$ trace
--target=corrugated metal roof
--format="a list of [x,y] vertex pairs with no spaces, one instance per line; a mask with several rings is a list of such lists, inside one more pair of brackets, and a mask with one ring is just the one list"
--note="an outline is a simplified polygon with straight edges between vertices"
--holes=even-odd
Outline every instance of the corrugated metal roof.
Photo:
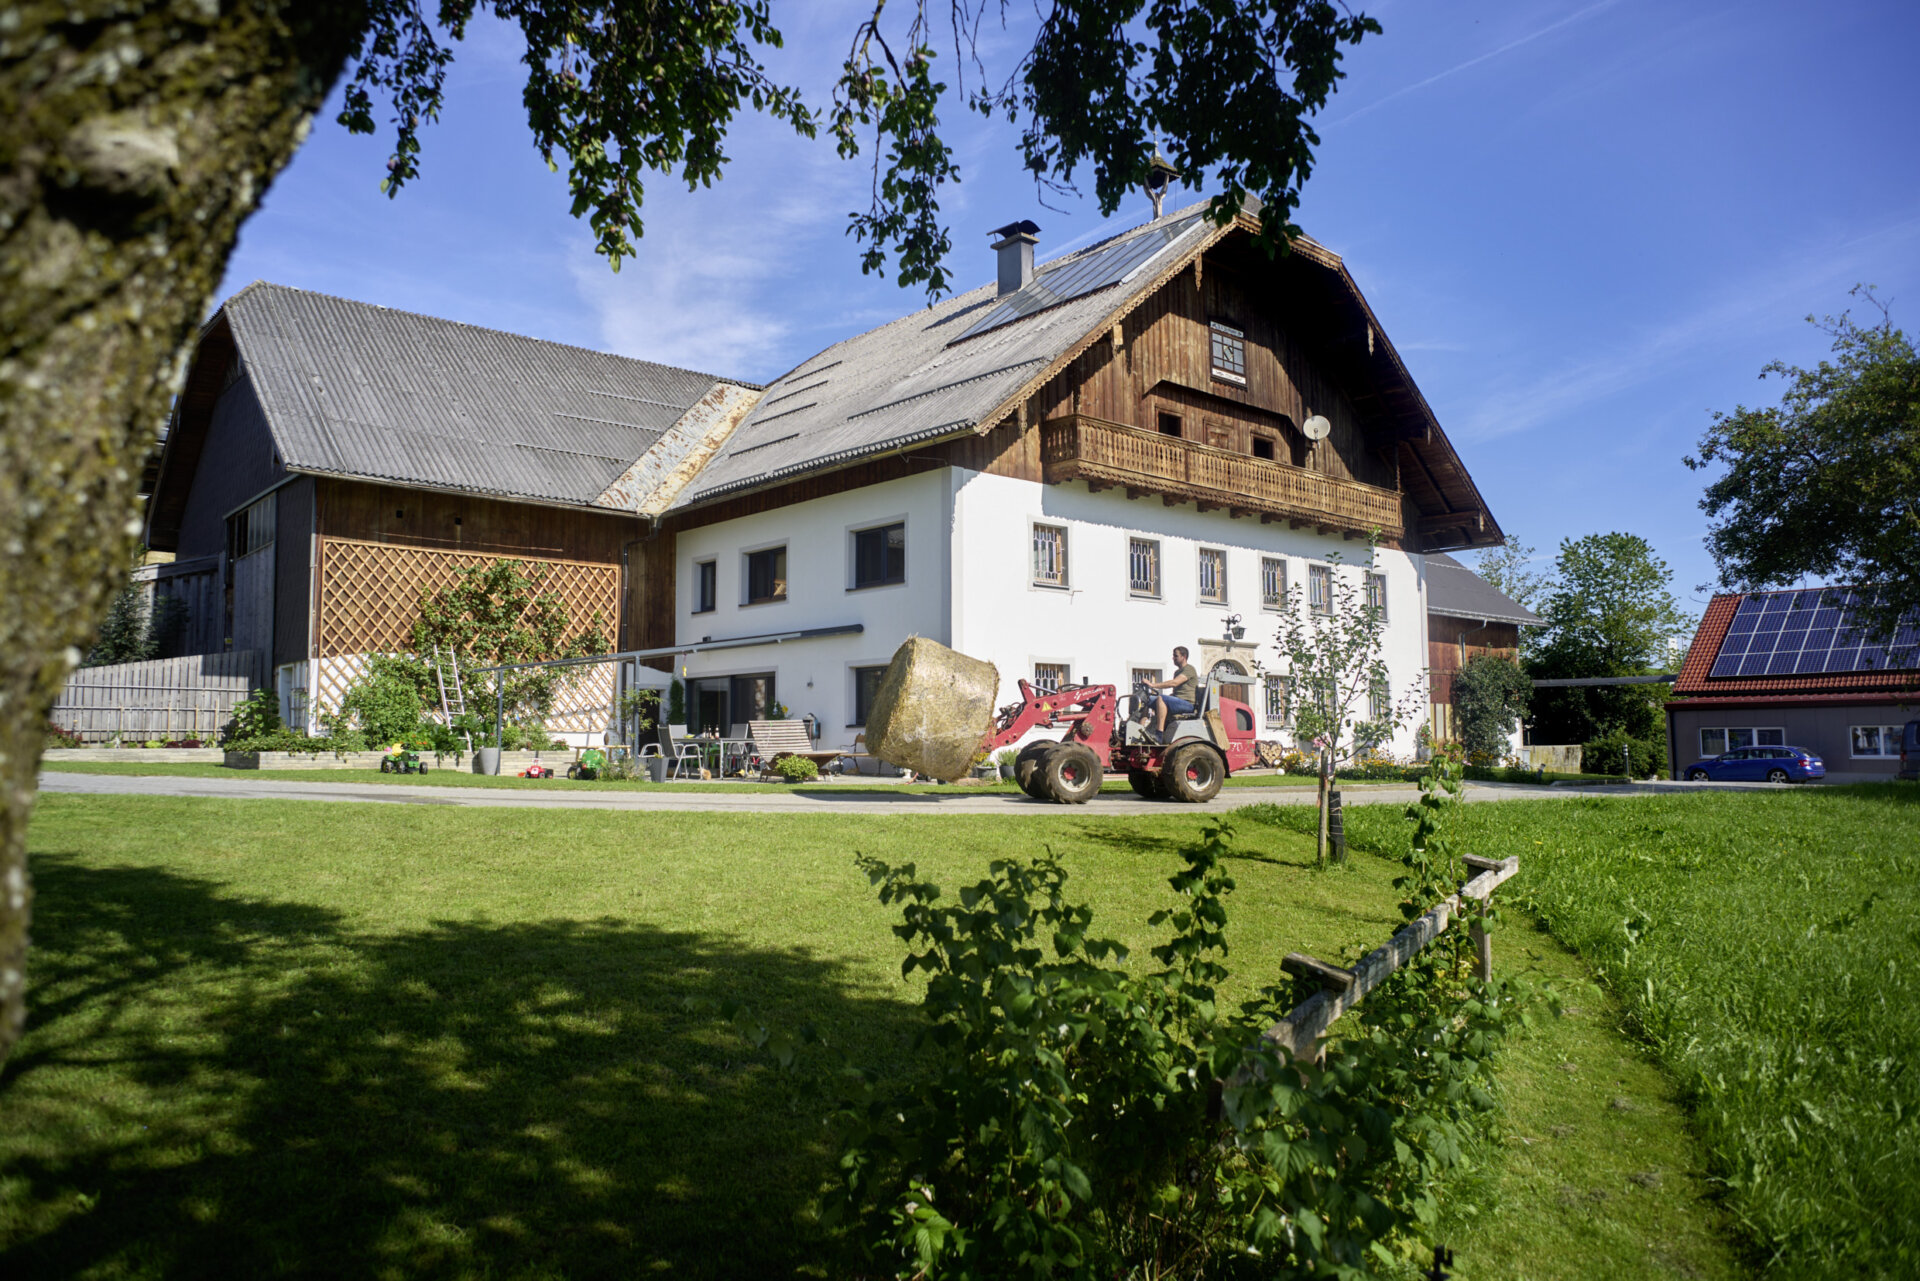
[[[1015,315],[989,284],[827,348],[768,386],[759,404],[675,505],[684,506],[800,473],[981,426],[1004,402],[1115,311],[1152,286],[1166,268],[1210,241],[1211,226],[1189,236],[1204,205],[1194,205],[1043,265],[1031,290],[1051,279],[1064,280],[1089,258],[1108,265],[1125,260],[1132,274],[1083,293]],[[1129,257],[1126,250],[1135,244],[1146,251]]]
[[1509,622],[1526,625],[1537,625],[1542,621],[1537,614],[1507,597],[1491,584],[1451,556],[1433,552],[1426,557],[1428,612],[1450,617]]
[[257,281],[227,301],[223,309],[285,465],[294,470],[591,506],[717,385],[751,386],[729,379]]

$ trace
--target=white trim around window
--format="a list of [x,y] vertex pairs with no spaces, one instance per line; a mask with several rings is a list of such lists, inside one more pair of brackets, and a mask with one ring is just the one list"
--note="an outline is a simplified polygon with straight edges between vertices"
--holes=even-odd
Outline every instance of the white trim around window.
[[1068,589],[1071,585],[1071,542],[1067,525],[1042,521],[1029,521],[1029,584],[1036,588],[1052,590]]
[[1850,756],[1855,759],[1897,759],[1900,755],[1904,725],[1849,725]]

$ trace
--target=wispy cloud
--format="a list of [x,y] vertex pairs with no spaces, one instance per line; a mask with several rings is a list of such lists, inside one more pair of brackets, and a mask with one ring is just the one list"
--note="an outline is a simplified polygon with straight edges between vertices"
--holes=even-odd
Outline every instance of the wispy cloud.
[[1837,300],[1845,289],[1887,263],[1898,247],[1920,239],[1920,215],[1878,227],[1833,245],[1827,254],[1790,272],[1773,266],[1726,289],[1719,297],[1660,324],[1651,325],[1583,361],[1566,365],[1546,374],[1491,387],[1463,420],[1458,434],[1464,440],[1484,441],[1531,430],[1595,407],[1701,360],[1708,351],[1744,344],[1824,306],[1822,300]]
[[1326,121],[1324,127],[1336,127],[1362,118],[1396,101],[1533,42],[1617,5],[1621,0],[1600,0],[1558,20],[1476,56],[1390,93],[1363,106],[1348,114]]

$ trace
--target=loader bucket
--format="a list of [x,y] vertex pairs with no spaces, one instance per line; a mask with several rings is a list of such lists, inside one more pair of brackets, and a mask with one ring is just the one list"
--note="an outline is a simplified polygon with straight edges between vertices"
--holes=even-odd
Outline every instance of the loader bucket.
[[983,743],[991,732],[999,682],[995,665],[968,657],[926,638],[911,637],[897,650],[883,676],[868,716],[865,737],[868,750],[880,759],[947,782],[959,779],[981,758]]

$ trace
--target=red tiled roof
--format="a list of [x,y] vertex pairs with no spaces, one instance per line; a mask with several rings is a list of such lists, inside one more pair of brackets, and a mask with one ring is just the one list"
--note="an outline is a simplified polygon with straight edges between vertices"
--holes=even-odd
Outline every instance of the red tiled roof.
[[1692,696],[1718,699],[1737,697],[1740,702],[1753,702],[1766,695],[1793,695],[1800,701],[1821,700],[1827,696],[1852,699],[1876,691],[1920,697],[1920,670],[1886,670],[1780,676],[1752,676],[1709,679],[1709,675],[1737,610],[1746,593],[1715,594],[1705,612],[1673,691],[1677,699]]
[[1667,701],[1663,706],[1669,710],[1681,710],[1759,706],[1805,707],[1814,706],[1877,706],[1892,703],[1920,708],[1920,686],[1905,691],[1889,690],[1843,693],[1753,694],[1736,694],[1685,698]]

